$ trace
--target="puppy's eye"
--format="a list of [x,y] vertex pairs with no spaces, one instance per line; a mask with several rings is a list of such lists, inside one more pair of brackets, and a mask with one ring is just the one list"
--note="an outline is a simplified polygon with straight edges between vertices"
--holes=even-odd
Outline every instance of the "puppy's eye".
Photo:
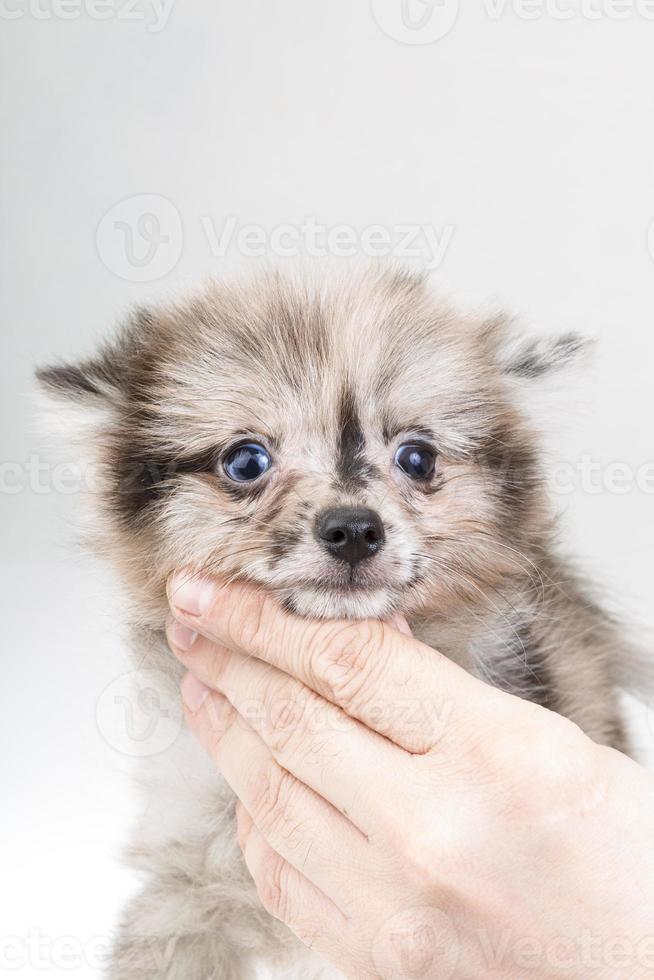
[[231,480],[241,483],[254,481],[263,475],[270,467],[272,462],[269,454],[264,447],[256,443],[247,443],[240,445],[229,452],[223,462],[224,471]]
[[395,456],[395,463],[406,475],[415,480],[426,480],[430,478],[434,471],[436,456],[435,452],[423,446],[412,444],[405,444],[399,447]]

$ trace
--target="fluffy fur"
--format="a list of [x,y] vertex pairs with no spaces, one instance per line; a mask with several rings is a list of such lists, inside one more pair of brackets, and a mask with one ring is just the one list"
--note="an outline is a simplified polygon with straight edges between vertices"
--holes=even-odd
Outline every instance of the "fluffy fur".
[[[614,680],[626,641],[554,552],[552,519],[545,495],[537,438],[521,406],[534,388],[578,356],[584,342],[574,336],[538,341],[523,340],[508,320],[462,316],[434,298],[420,278],[394,270],[372,269],[322,281],[268,274],[240,284],[211,283],[203,292],[162,308],[136,311],[121,332],[91,361],[39,371],[40,382],[99,471],[97,547],[112,561],[124,583],[137,665],[158,668],[167,694],[176,691],[178,667],[164,644],[165,580],[176,567],[254,580],[303,616],[380,618],[400,609],[419,637],[487,681],[574,719],[595,740],[624,748]],[[145,889],[124,913],[111,974],[114,980],[251,978],[257,960],[307,979],[330,974],[325,967],[305,955],[286,929],[263,912],[234,841],[232,795],[184,731],[170,750],[143,761],[147,806],[131,849],[132,862],[145,873]],[[344,505],[372,507],[382,518],[387,539],[378,554],[352,569],[329,556],[314,533],[316,518],[327,507]],[[247,437],[268,447],[274,466],[254,484],[231,483],[221,466],[228,448]],[[399,444],[415,440],[437,451],[436,473],[425,483],[412,481],[392,462]]]

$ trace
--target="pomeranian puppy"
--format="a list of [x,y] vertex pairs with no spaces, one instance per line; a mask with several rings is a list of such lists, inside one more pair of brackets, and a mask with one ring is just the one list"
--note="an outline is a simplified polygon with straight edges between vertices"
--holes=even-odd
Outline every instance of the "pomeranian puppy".
[[[372,267],[322,279],[270,272],[237,284],[210,283],[202,292],[156,309],[140,309],[96,357],[76,365],[47,367],[37,373],[52,415],[102,476],[101,492],[94,494],[96,546],[119,570],[138,668],[156,668],[166,697],[176,693],[182,669],[165,645],[166,580],[174,568],[247,579],[274,593],[286,607],[306,617],[381,618],[402,611],[416,636],[489,683],[567,716],[599,742],[626,749],[617,703],[617,668],[627,641],[555,551],[553,518],[545,491],[541,448],[527,409],[532,391],[579,356],[585,342],[573,335],[539,340],[520,338],[509,319],[463,316],[432,296],[421,277],[394,269]],[[129,852],[132,863],[145,874],[143,892],[125,909],[109,975],[115,980],[239,980],[254,977],[260,963],[289,978],[335,975],[262,909],[235,842],[233,795],[185,730],[168,750],[142,760],[146,805]]]

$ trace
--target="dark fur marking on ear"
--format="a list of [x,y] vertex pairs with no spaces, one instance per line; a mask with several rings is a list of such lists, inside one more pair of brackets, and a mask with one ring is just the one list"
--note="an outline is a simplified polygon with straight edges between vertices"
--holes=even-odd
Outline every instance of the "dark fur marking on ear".
[[586,345],[585,339],[575,334],[570,333],[563,336],[554,341],[547,347],[542,340],[535,340],[527,346],[518,358],[507,366],[507,373],[521,377],[531,379],[537,378],[563,365],[574,358]]
[[88,370],[84,370],[82,366],[70,365],[55,366],[37,369],[36,376],[40,383],[49,388],[68,394],[77,395],[91,394],[95,396],[100,394],[99,388],[89,376]]
[[71,365],[63,364],[37,369],[36,377],[43,386],[72,397],[98,396],[110,400],[117,396],[127,397],[128,402],[133,392],[140,393],[150,380],[156,360],[155,348],[151,351],[147,343],[148,335],[153,333],[153,316],[147,309],[137,307],[117,334],[100,348],[97,356]]

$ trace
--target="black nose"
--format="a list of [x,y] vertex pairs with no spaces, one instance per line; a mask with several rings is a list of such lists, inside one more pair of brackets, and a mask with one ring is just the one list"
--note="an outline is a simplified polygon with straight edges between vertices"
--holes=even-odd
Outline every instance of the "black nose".
[[383,524],[378,514],[367,508],[335,508],[323,512],[318,518],[316,528],[318,538],[329,552],[335,557],[353,564],[375,554],[383,544],[385,537]]

